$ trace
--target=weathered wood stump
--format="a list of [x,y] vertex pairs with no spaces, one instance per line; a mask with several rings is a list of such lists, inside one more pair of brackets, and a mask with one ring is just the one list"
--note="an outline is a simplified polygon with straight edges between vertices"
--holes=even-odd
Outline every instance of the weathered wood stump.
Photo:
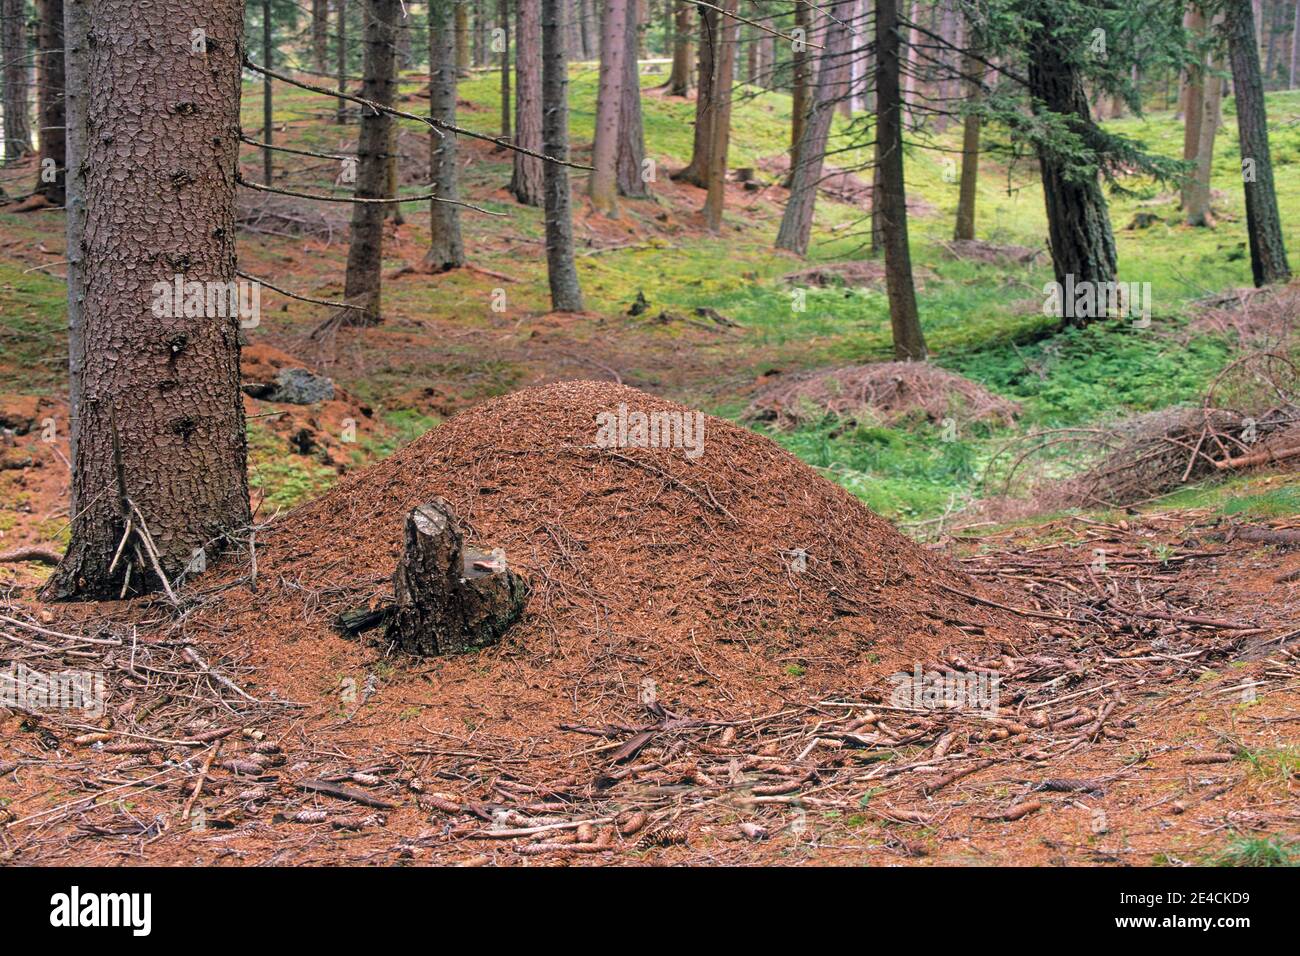
[[528,586],[521,577],[508,569],[500,552],[487,553],[463,548],[463,539],[450,504],[439,497],[410,511],[405,521],[404,551],[394,574],[395,605],[387,618],[386,638],[412,654],[429,655],[468,652],[495,643],[521,615],[528,597]]

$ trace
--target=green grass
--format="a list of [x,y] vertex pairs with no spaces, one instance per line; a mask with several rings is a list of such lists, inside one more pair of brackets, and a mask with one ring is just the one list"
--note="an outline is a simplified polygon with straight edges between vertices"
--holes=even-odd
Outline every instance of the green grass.
[[1289,867],[1300,866],[1300,842],[1279,836],[1243,836],[1230,841],[1220,853],[1212,858],[1213,865],[1225,867]]

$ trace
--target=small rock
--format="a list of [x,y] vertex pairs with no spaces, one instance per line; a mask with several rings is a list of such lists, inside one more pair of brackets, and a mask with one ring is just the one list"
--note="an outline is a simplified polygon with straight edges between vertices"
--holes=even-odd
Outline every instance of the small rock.
[[329,378],[314,373],[304,368],[287,368],[279,370],[272,388],[263,396],[267,401],[290,404],[308,405],[333,399],[335,394],[334,384]]

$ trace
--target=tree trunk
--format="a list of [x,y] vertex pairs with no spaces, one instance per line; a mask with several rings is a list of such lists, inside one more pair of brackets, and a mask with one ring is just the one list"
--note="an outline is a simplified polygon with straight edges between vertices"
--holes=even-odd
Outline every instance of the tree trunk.
[[824,35],[824,53],[820,56],[814,99],[798,151],[800,162],[792,171],[789,197],[775,243],[776,248],[788,250],[802,256],[806,254],[813,222],[817,190],[821,180],[830,128],[836,106],[846,96],[850,72],[848,66],[852,36],[850,27],[851,3],[843,0],[829,7],[830,24]]
[[[46,588],[46,597],[112,598],[161,586],[155,562],[168,579],[188,567],[195,552],[250,524],[245,433],[239,370],[239,318],[225,296],[198,294],[193,312],[167,295],[178,280],[199,283],[199,290],[234,290],[234,177],[238,155],[242,4],[234,0],[208,0],[200,20],[207,39],[205,53],[191,52],[191,33],[175,25],[194,22],[193,6],[183,0],[156,0],[149,4],[98,2],[83,16],[89,23],[85,156],[84,317],[78,439],[72,478],[79,509],[73,516],[71,546]],[[159,215],[159,211],[180,208],[185,215]],[[166,144],[166,149],[141,149],[141,144]]]
[[[261,8],[262,24],[262,64],[267,71],[274,68],[271,11],[271,0],[262,0]],[[263,141],[269,145],[273,142],[273,96],[272,79],[269,74],[263,74]],[[268,186],[272,185],[274,166],[274,155],[272,149],[262,149],[263,181]]]
[[717,11],[702,6],[699,10],[700,36],[698,52],[696,107],[692,157],[687,166],[672,175],[673,180],[686,182],[705,189],[710,166],[710,153],[714,137],[712,131],[715,67],[715,57],[718,52],[718,27],[719,15]]
[[[1072,173],[1071,160],[1040,144],[1037,151],[1041,170],[1055,279],[1064,288],[1070,275],[1076,285],[1081,282],[1106,284],[1114,281],[1116,272],[1116,250],[1105,199],[1096,173]],[[1040,23],[1028,39],[1029,85],[1036,109],[1047,109],[1056,115],[1087,143],[1094,131],[1082,78],[1072,56],[1060,49],[1055,25],[1050,17],[1040,13]],[[1083,325],[1092,317],[1080,316],[1068,320]]]
[[585,60],[590,60],[598,57],[597,41],[599,30],[594,9],[593,0],[573,0],[576,4],[574,11],[576,45],[574,50]]
[[[1201,123],[1204,113],[1205,83],[1204,56],[1197,56],[1197,62],[1189,65],[1184,79],[1182,108],[1184,121],[1183,161],[1195,162],[1200,138]],[[1198,46],[1204,41],[1206,32],[1206,21],[1200,6],[1195,2],[1189,3],[1183,17],[1183,27],[1191,36],[1192,45]],[[1192,187],[1190,179],[1185,180],[1181,190],[1180,200],[1183,210],[1188,208],[1189,191]]]
[[[389,123],[389,135],[385,160],[386,181],[385,198],[397,198],[400,190],[399,147],[399,139],[400,131],[397,121]],[[401,203],[385,204],[385,209],[396,225],[403,225],[405,221]]]
[[645,148],[637,51],[639,32],[636,26],[638,22],[638,0],[628,0],[628,28],[625,32],[624,75],[621,99],[617,163],[617,186],[619,195],[632,198],[648,198],[650,194],[645,165]]
[[[379,203],[354,203],[352,207],[351,236],[345,282],[345,298],[352,308],[345,311],[344,321],[352,325],[374,324],[380,321],[381,273],[385,206]],[[361,97],[385,106],[393,104],[395,85],[395,26],[400,0],[365,0],[364,61]],[[361,115],[357,154],[357,181],[354,196],[361,199],[383,199],[387,192],[387,156],[391,115],[363,108]]]
[[42,195],[54,205],[65,205],[66,183],[65,76],[63,31],[64,9],[63,0],[38,0],[39,24],[38,28],[39,70],[38,102],[40,159],[35,192]]
[[[470,20],[470,10],[468,0],[451,0],[454,5],[455,62],[458,75],[467,77],[470,73],[472,60]],[[430,0],[432,4],[439,0]]]
[[[1205,227],[1214,225],[1211,207],[1211,176],[1214,146],[1220,120],[1222,80],[1216,73],[1222,66],[1211,54],[1203,76],[1202,115],[1199,125],[1199,139],[1195,154],[1196,168],[1190,177],[1183,194],[1187,225]],[[1221,17],[1215,17],[1214,30],[1221,29]]]
[[499,28],[502,32],[503,45],[500,54],[501,132],[501,138],[508,140],[512,133],[511,112],[510,30],[510,19],[509,0],[498,0]]
[[1248,0],[1229,0],[1226,6],[1225,23],[1233,75],[1247,218],[1247,227],[1254,283],[1258,286],[1286,281],[1290,274],[1283,238],[1271,164],[1266,112],[1253,19]]
[[[335,0],[337,44],[336,55],[337,88],[341,91],[346,91],[347,85],[347,46],[348,42],[347,19],[347,0]],[[346,123],[348,101],[340,96],[337,100],[335,122],[341,125]]]
[[692,5],[682,0],[675,0],[674,19],[674,32],[672,50],[672,64],[668,84],[668,95],[684,97],[688,95],[690,90],[691,56],[691,21]]
[[[516,75],[515,144],[535,152],[542,152],[541,36],[540,15],[540,0],[517,0],[516,49],[515,71]],[[540,207],[544,200],[544,173],[542,160],[515,151],[513,155],[513,173],[509,190],[521,204]]]
[[1288,89],[1297,89],[1297,81],[1300,76],[1300,0],[1295,0],[1295,5],[1291,38]]
[[30,155],[33,151],[29,112],[28,71],[29,66],[27,20],[25,13],[25,0],[4,0],[0,5],[0,61],[3,61],[4,159],[6,164]]
[[[430,201],[430,248],[426,256],[426,265],[436,273],[462,267],[466,262],[460,223],[459,206],[439,199],[454,200],[458,198],[457,138],[454,134],[430,130],[430,168],[431,190],[437,197]],[[450,7],[452,0],[432,0],[430,8],[429,39],[430,79],[430,117],[448,124],[456,123],[457,81],[455,34]]]
[[[575,266],[570,185],[567,167],[554,163],[544,163],[545,224],[548,275],[553,311],[581,312],[584,306]],[[567,68],[564,44],[564,0],[541,0],[543,127],[543,141],[546,154],[556,159],[567,161],[569,153],[568,140]]]
[[[903,99],[907,125],[914,129],[918,124],[918,116],[920,108],[917,95],[918,73],[921,68],[918,57],[918,45],[921,41],[921,35],[915,25],[908,27],[906,66],[903,71]],[[910,6],[909,18],[913,25],[918,23],[921,15],[920,0],[913,0]]]
[[326,74],[328,69],[327,53],[329,25],[328,0],[311,0],[311,31],[313,66],[315,71],[320,74]]
[[967,112],[963,119],[963,133],[959,196],[954,236],[955,240],[973,240],[975,236],[975,222],[980,150],[981,118],[977,110],[982,97],[985,68],[978,58],[977,41],[974,22],[967,21],[967,52],[963,58],[962,73],[966,76],[967,100]]
[[877,69],[876,74],[880,183],[878,195],[887,284],[895,360],[925,360],[927,352],[917,307],[910,256],[904,177],[899,26],[897,0],[878,0],[876,7],[876,37]]
[[800,164],[799,147],[808,110],[812,77],[812,57],[808,51],[812,22],[811,8],[808,4],[796,0],[794,15],[795,29],[803,31],[802,39],[792,45],[792,83],[790,168],[786,181],[787,187],[792,181],[794,169]]
[[[70,460],[77,461],[84,354],[84,300],[85,161],[87,142],[89,0],[66,0],[64,7],[64,118],[66,130],[65,219],[65,242],[67,261],[67,319],[69,334],[69,426]],[[73,481],[69,514],[78,514],[77,484]]]
[[595,212],[611,217],[617,213],[617,165],[620,117],[625,76],[626,34],[629,28],[629,0],[605,0],[601,47],[599,83],[591,164],[593,168],[588,180],[588,194]]
[[[704,216],[707,228],[713,235],[721,232],[725,199],[725,187],[732,101],[732,91],[739,34],[739,21],[723,16],[718,27],[719,51],[715,61],[716,65],[712,85],[713,114],[710,123],[712,139],[709,149],[709,162]],[[726,12],[735,14],[739,0],[723,0],[722,7]]]

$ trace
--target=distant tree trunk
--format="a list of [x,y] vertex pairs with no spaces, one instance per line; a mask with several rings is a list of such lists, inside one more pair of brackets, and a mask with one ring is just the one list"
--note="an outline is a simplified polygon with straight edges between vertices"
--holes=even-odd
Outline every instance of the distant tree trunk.
[[[1063,286],[1071,275],[1075,283],[1084,282],[1103,284],[1114,282],[1116,271],[1116,250],[1105,198],[1096,173],[1082,174],[1071,171],[1069,159],[1040,144],[1038,149],[1055,277]],[[1071,56],[1060,49],[1057,25],[1048,13],[1038,13],[1039,22],[1028,38],[1029,88],[1035,102],[1055,114],[1087,142],[1094,130],[1083,80]],[[1089,321],[1087,316],[1070,319],[1076,323]]]
[[982,97],[982,86],[985,74],[985,67],[978,57],[979,53],[976,48],[975,23],[967,22],[967,52],[963,58],[962,73],[966,76],[967,112],[963,120],[963,133],[959,196],[954,237],[958,240],[973,240],[975,236],[975,223],[980,151],[981,117],[977,111]]
[[[515,145],[540,153],[543,146],[542,127],[541,50],[540,0],[517,0],[516,49],[516,74]],[[513,155],[513,173],[509,190],[522,205],[541,206],[544,200],[544,173],[542,160],[515,151]]]
[[917,94],[918,74],[921,68],[918,57],[918,46],[921,41],[921,36],[916,25],[921,18],[920,0],[913,0],[910,6],[909,18],[913,25],[908,28],[906,63],[903,73],[903,100],[907,125],[914,128],[918,123],[919,106]]
[[476,67],[481,66],[486,62],[485,53],[485,31],[484,0],[470,0],[472,4],[472,66]]
[[[159,289],[173,290],[178,276],[205,289],[233,289],[235,277],[234,175],[238,154],[242,4],[234,0],[208,0],[202,14],[209,41],[205,55],[192,53],[189,31],[175,28],[194,19],[192,5],[184,0],[155,0],[150,4],[96,3],[93,13],[74,9],[72,23],[89,20],[85,178],[84,321],[77,449],[72,478],[79,510],[73,514],[71,545],[43,593],[49,598],[114,598],[160,587],[151,553],[168,579],[189,566],[195,552],[247,527],[250,521],[244,420],[239,372],[239,319],[206,295],[199,316],[160,297]],[[165,149],[140,150],[139,143],[167,144]],[[185,215],[159,215],[159,211],[179,208]]]
[[313,65],[316,72],[320,74],[326,74],[328,67],[327,57],[328,39],[328,0],[311,0],[311,30]]
[[[262,63],[267,70],[274,69],[271,9],[270,0],[262,0],[261,8],[262,22]],[[263,141],[269,145],[273,142],[273,82],[270,74],[263,74]],[[269,149],[262,149],[263,182],[270,186],[272,182],[274,170],[274,159],[273,150]]]
[[601,47],[599,80],[592,159],[593,170],[588,178],[588,195],[596,212],[609,217],[617,213],[617,162],[620,116],[625,78],[626,34],[630,27],[629,0],[605,0]]
[[[548,275],[553,311],[582,312],[583,302],[575,266],[570,187],[568,168],[556,163],[544,163],[545,223]],[[543,127],[544,148],[547,155],[566,162],[569,154],[568,137],[567,67],[564,44],[564,0],[541,0]]]
[[1225,10],[1225,30],[1228,40],[1233,75],[1240,148],[1242,158],[1247,225],[1253,277],[1256,287],[1286,281],[1290,274],[1281,227],[1271,162],[1266,113],[1253,20],[1248,0],[1228,0]]
[[510,21],[509,0],[498,0],[499,28],[502,32],[503,47],[500,53],[501,119],[501,138],[508,140],[512,133],[511,112],[510,39],[509,25]]
[[[1221,65],[1212,54],[1208,62],[1203,80],[1204,88],[1202,99],[1202,118],[1199,125],[1199,139],[1196,152],[1196,168],[1189,178],[1184,194],[1184,203],[1187,225],[1201,227],[1214,225],[1211,207],[1211,176],[1214,146],[1220,120],[1221,95],[1223,83],[1221,78],[1215,74]],[[1215,17],[1215,29],[1219,28],[1221,18]]]
[[[347,87],[347,0],[335,0],[337,44],[336,57],[337,89],[344,92]],[[340,125],[346,123],[347,117],[347,100],[339,96],[337,100],[335,122]]]
[[38,25],[39,73],[38,102],[40,159],[35,190],[54,205],[64,205],[66,196],[65,74],[63,33],[64,7],[63,0],[38,0],[39,21]]
[[710,167],[710,153],[714,138],[712,132],[715,67],[715,57],[718,52],[718,27],[719,15],[716,10],[701,6],[699,10],[700,38],[698,47],[697,90],[692,157],[687,166],[672,175],[673,179],[705,188]]
[[[1182,107],[1184,124],[1183,161],[1195,162],[1200,138],[1200,126],[1204,112],[1205,83],[1204,56],[1197,56],[1197,61],[1187,67],[1184,78]],[[1198,3],[1189,3],[1183,17],[1183,27],[1190,34],[1193,46],[1198,46],[1205,41],[1206,20]],[[1184,181],[1180,195],[1180,202],[1183,209],[1188,209],[1188,192],[1192,187],[1189,179]]]
[[639,32],[638,0],[628,0],[628,28],[624,34],[624,79],[622,87],[617,158],[617,186],[619,195],[632,198],[648,198],[650,193],[645,171],[645,148],[637,51]]
[[776,57],[776,38],[766,32],[760,36],[760,57],[763,67],[760,84],[764,90],[771,90],[775,88],[777,64]]
[[599,35],[599,29],[594,11],[593,0],[575,0],[576,4],[574,15],[576,30],[577,45],[575,49],[585,61],[598,57],[597,39]]
[[33,151],[29,112],[30,107],[28,78],[29,60],[27,21],[24,0],[4,0],[0,5],[0,59],[3,63],[4,106],[4,157],[6,164],[30,155]]
[[[70,459],[76,462],[77,456],[84,355],[84,313],[85,291],[84,275],[85,179],[84,163],[87,149],[88,95],[88,39],[90,16],[87,0],[66,0],[64,7],[64,118],[66,130],[65,166],[66,207],[65,228],[67,303],[67,321],[69,333],[69,422]],[[77,482],[73,481],[69,513],[75,515],[80,510],[77,498]]]
[[684,97],[689,95],[691,67],[691,21],[692,5],[682,0],[675,0],[674,19],[674,32],[672,50],[672,64],[668,84],[668,95]]
[[817,190],[821,180],[830,128],[836,106],[846,95],[850,71],[848,65],[852,35],[848,22],[851,18],[851,2],[842,1],[824,8],[832,20],[824,35],[824,50],[819,61],[814,99],[799,148],[800,163],[792,172],[789,199],[785,208],[775,244],[777,248],[791,251],[801,256],[806,254],[813,222]]
[[[461,267],[466,262],[460,223],[459,206],[438,200],[458,199],[457,138],[454,134],[430,130],[430,168],[431,190],[436,196],[430,203],[430,247],[425,260],[427,267],[437,273]],[[430,7],[429,42],[430,84],[430,117],[447,124],[456,124],[457,80],[455,33],[450,0],[432,0]]]
[[1300,0],[1296,0],[1295,5],[1291,38],[1291,42],[1288,89],[1296,89],[1298,77],[1300,77]]
[[[454,4],[455,60],[457,72],[461,76],[468,76],[471,70],[472,58],[470,20],[470,10],[468,0],[451,0]],[[435,3],[439,0],[429,0]]]
[[[400,131],[397,122],[393,121],[389,126],[389,136],[385,159],[386,181],[385,198],[397,198],[400,190],[399,147],[399,137]],[[402,225],[405,221],[401,203],[385,204],[385,209],[396,225]]]
[[[345,281],[345,298],[354,308],[347,310],[344,317],[347,324],[357,325],[372,324],[380,320],[381,269],[385,207],[379,203],[354,203],[352,207],[351,236]],[[395,26],[400,0],[365,0],[364,61],[361,97],[383,105],[393,104],[395,85]],[[358,139],[356,198],[383,199],[387,192],[387,154],[392,117],[384,112],[362,109]]]
[[790,166],[786,181],[787,187],[792,180],[794,170],[799,164],[799,148],[808,111],[812,78],[812,58],[807,46],[811,38],[812,16],[810,6],[801,0],[796,0],[794,12],[795,29],[802,32],[802,38],[793,44],[791,52],[792,70],[791,136],[789,153]]
[[[873,258],[879,256],[884,246],[884,232],[883,228],[884,218],[881,212],[881,154],[878,134],[873,149],[873,173],[871,193],[871,217],[870,254]],[[877,93],[877,115],[879,115],[879,98]]]
[[[725,183],[729,142],[733,83],[739,34],[739,21],[723,16],[717,31],[719,46],[712,86],[713,94],[713,115],[710,123],[712,136],[709,152],[709,162],[704,216],[708,230],[717,235],[721,230],[725,200]],[[738,0],[723,0],[721,6],[727,13],[736,14]]]
[[927,353],[916,301],[909,247],[903,160],[902,104],[901,99],[898,0],[878,0],[876,7],[876,35],[877,138],[879,145],[880,187],[878,193],[885,259],[886,281],[895,359],[923,361]]

